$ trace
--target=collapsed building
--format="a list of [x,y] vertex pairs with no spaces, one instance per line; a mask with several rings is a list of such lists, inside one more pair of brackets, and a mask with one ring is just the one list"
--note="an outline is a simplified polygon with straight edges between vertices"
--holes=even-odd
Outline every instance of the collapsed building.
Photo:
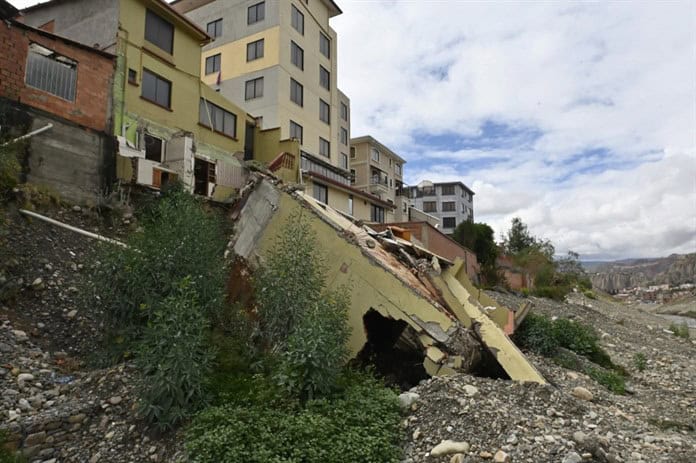
[[460,371],[485,374],[497,369],[498,375],[515,380],[545,383],[544,379],[509,338],[529,310],[528,306],[513,308],[502,307],[481,291],[473,286],[467,276],[464,262],[459,258],[450,260],[397,236],[388,229],[379,233],[365,225],[316,200],[299,189],[282,185],[277,179],[255,172],[242,192],[234,213],[236,223],[229,250],[236,255],[236,264],[255,268],[263,264],[264,259],[290,216],[299,210],[308,215],[310,224],[317,237],[317,245],[326,263],[326,282],[329,287],[345,286],[349,288],[351,303],[348,320],[352,330],[348,347],[354,360],[367,360],[389,373],[412,374],[413,378],[402,378],[407,384],[416,381],[419,375],[448,375]]

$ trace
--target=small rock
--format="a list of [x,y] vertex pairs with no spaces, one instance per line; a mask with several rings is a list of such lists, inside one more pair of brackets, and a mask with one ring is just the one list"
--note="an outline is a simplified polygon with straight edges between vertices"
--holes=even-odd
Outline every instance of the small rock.
[[117,405],[121,403],[122,402],[122,398],[119,396],[114,396],[109,399],[109,403],[112,405]]
[[412,392],[405,392],[400,394],[398,400],[399,398],[399,403],[402,409],[402,410],[406,410],[410,408],[412,404],[416,402],[420,398],[419,394]]
[[414,441],[416,440],[421,436],[421,432],[419,428],[418,428],[413,432],[412,437],[412,438]]
[[474,396],[478,395],[479,391],[475,386],[471,385],[465,385],[463,389],[464,389],[465,394],[470,397],[474,397]]
[[25,331],[19,330],[12,330],[13,334],[18,342],[23,342],[28,340],[28,336]]
[[41,277],[37,277],[32,283],[31,285],[33,290],[40,290],[44,288],[45,286],[42,278]]
[[30,382],[34,380],[35,378],[33,374],[27,373],[22,373],[17,376],[17,380],[19,384],[22,384],[26,382]]
[[81,212],[82,209],[81,208],[79,205],[74,205],[72,208],[73,211],[76,212]]
[[465,462],[465,458],[464,454],[460,453],[456,453],[458,454],[453,455],[450,460],[450,463],[463,463]]
[[593,400],[593,395],[590,391],[583,387],[579,386],[572,389],[571,394],[572,395],[577,398],[582,400],[591,401]]
[[566,455],[562,461],[562,463],[581,463],[583,459],[578,453],[574,452],[571,452]]
[[80,414],[73,415],[68,418],[68,422],[72,424],[76,423],[80,423],[84,421],[86,417],[86,415],[82,413]]
[[587,437],[585,433],[581,431],[576,431],[573,435],[573,439],[576,443],[581,444],[582,444],[586,441]]
[[464,442],[458,442],[450,440],[443,440],[440,444],[436,445],[431,451],[430,454],[433,456],[441,456],[454,454],[459,453],[468,453],[470,447],[468,443]]
[[508,454],[502,450],[498,450],[494,456],[492,460],[496,463],[510,463],[512,460],[509,454]]
[[481,451],[479,454],[479,457],[483,459],[489,459],[493,458],[493,454],[492,454],[489,452],[485,451]]
[[115,434],[115,431],[110,431],[105,435],[105,439],[109,440],[113,438]]
[[72,319],[77,315],[78,312],[75,308],[67,313],[67,318]]

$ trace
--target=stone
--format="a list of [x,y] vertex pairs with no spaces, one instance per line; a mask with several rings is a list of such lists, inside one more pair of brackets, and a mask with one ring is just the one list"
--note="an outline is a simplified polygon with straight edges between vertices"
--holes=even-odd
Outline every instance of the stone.
[[26,382],[30,382],[34,380],[35,378],[33,374],[27,373],[22,373],[17,376],[17,379],[18,383],[22,384]]
[[67,421],[72,424],[79,423],[83,422],[87,416],[83,413],[79,414],[78,414],[70,416]]
[[413,404],[420,398],[419,394],[412,392],[404,392],[398,396],[400,406],[401,406],[402,410],[406,410],[410,408],[412,404]]
[[453,455],[450,460],[450,463],[463,463],[465,462],[465,458],[464,454],[460,453],[456,453],[458,454]]
[[109,431],[105,436],[106,439],[109,440],[113,438],[115,434],[115,431]]
[[575,452],[570,452],[563,458],[562,463],[581,463],[583,460],[582,456]]
[[581,444],[582,444],[587,440],[587,436],[584,432],[580,431],[577,431],[573,433],[573,439],[576,443]]
[[593,394],[587,389],[583,387],[579,386],[576,387],[571,390],[571,395],[572,395],[577,398],[582,400],[591,401],[593,400]]
[[460,442],[449,440],[443,440],[430,451],[431,456],[442,456],[454,454],[459,453],[468,453],[470,447],[467,442]]
[[37,277],[32,283],[31,285],[32,289],[36,290],[40,290],[44,288],[45,286],[43,279],[41,277]]
[[122,401],[122,397],[118,396],[114,396],[109,399],[109,403],[112,405],[117,405],[121,403]]
[[28,336],[25,331],[19,330],[12,330],[13,334],[18,342],[23,342],[28,340]]
[[97,463],[100,459],[100,454],[101,453],[97,452],[90,458],[89,463]]
[[419,428],[418,428],[413,432],[412,437],[413,440],[417,440],[421,435],[421,432]]
[[473,397],[479,394],[479,389],[472,385],[465,385],[463,388],[466,395],[470,397]]
[[14,347],[8,344],[1,342],[0,343],[0,352],[5,353],[9,353],[13,351],[14,349]]
[[23,445],[26,447],[32,447],[44,443],[46,439],[46,434],[45,430],[40,432],[28,435],[25,440]]
[[72,319],[77,315],[78,312],[75,308],[67,313],[67,318]]
[[73,211],[76,212],[81,212],[82,208],[78,205],[74,205],[72,208]]
[[510,463],[512,460],[511,456],[502,450],[498,450],[495,454],[492,460],[496,463]]
[[489,452],[485,451],[481,451],[479,454],[479,457],[483,459],[489,459],[493,458],[493,454],[492,454]]
[[28,411],[32,409],[31,405],[29,403],[25,398],[21,398],[18,402],[18,407],[23,411]]

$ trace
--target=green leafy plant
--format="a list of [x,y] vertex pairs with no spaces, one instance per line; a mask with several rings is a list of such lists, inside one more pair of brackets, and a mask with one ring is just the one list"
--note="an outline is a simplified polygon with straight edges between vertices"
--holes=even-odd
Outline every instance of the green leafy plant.
[[587,368],[584,372],[596,381],[606,387],[612,392],[616,394],[625,394],[625,377],[614,371],[601,368]]
[[346,287],[330,292],[325,285],[325,267],[317,251],[316,237],[304,210],[300,209],[291,215],[275,242],[267,261],[260,271],[255,281],[256,296],[259,316],[256,331],[261,347],[279,358],[274,376],[280,385],[303,400],[314,398],[318,394],[326,394],[330,391],[347,356],[346,344],[349,334],[347,322],[347,313],[350,303]]
[[685,339],[689,339],[690,335],[689,328],[685,321],[684,323],[678,324],[674,323],[670,324],[668,329],[676,336]]
[[9,432],[5,430],[0,430],[0,463],[25,463],[28,461],[22,455],[15,452],[9,444],[11,444]]
[[642,371],[641,372],[645,370],[647,366],[647,360],[645,354],[638,352],[633,356],[634,365],[638,371]]
[[[396,394],[373,379],[360,375],[352,380],[340,396],[308,401],[302,408],[297,401],[267,402],[263,394],[256,396],[252,393],[241,395],[233,402],[205,410],[194,419],[186,434],[186,445],[191,461],[197,463],[209,463],[225,461],[236,461],[248,463],[282,462],[313,463],[399,462],[401,457],[400,440],[400,417]],[[259,384],[259,377],[252,381],[263,391],[274,386]]]
[[214,354],[207,343],[206,332],[208,323],[198,302],[196,293],[188,278],[179,283],[175,293],[153,306],[151,321],[145,330],[138,348],[136,362],[142,377],[139,393],[139,407],[142,417],[162,430],[171,428],[207,403],[206,384],[212,372]]
[[210,320],[215,321],[223,308],[226,269],[224,261],[225,237],[220,219],[212,213],[207,213],[197,199],[187,193],[178,185],[167,190],[162,198],[152,203],[139,220],[142,228],[127,239],[127,249],[107,244],[103,244],[92,266],[91,288],[104,312],[108,347],[116,360],[131,351],[155,312],[153,308],[162,300],[177,292],[179,283],[186,277],[198,303]]

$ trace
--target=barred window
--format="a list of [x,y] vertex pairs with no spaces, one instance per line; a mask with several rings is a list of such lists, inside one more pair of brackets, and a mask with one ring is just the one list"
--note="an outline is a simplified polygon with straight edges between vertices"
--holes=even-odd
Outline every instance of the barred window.
[[64,56],[57,54],[51,50],[34,43],[30,43],[27,58],[27,65],[25,81],[27,85],[47,92],[70,101],[74,101],[76,96],[77,66],[77,62]]

